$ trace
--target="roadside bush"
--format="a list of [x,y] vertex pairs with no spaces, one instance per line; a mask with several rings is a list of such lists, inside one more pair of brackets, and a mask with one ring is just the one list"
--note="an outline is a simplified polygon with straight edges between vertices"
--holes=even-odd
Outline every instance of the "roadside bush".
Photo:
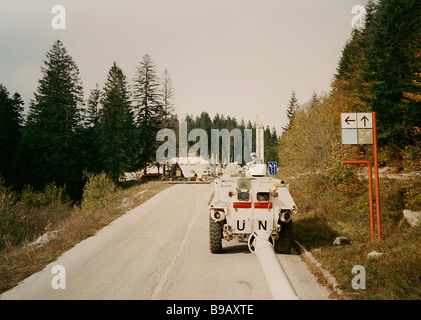
[[83,192],[82,210],[87,211],[103,208],[106,204],[110,202],[112,198],[116,191],[116,186],[114,182],[110,176],[103,172],[99,174],[90,175],[87,183],[85,184]]
[[420,162],[421,156],[421,147],[417,146],[406,146],[404,150],[402,152],[403,161],[403,165],[407,171],[413,171],[411,170],[417,171],[420,169],[421,161]]
[[406,209],[417,211],[421,209],[421,179],[417,177],[408,177],[405,179],[399,180],[395,180],[389,179],[383,181],[383,189],[384,191],[382,195],[385,203],[385,208],[391,211],[397,211],[401,212]]
[[58,187],[54,184],[48,184],[42,192],[37,191],[33,190],[30,186],[26,186],[21,193],[21,201],[26,207],[31,208],[38,208],[45,207],[51,205],[59,205],[65,204],[67,205],[71,203],[63,188]]
[[404,195],[405,203],[405,205],[407,209],[416,210],[420,210],[421,208],[421,179],[419,178],[413,178],[407,180],[407,187],[406,191]]
[[5,249],[7,245],[17,245],[24,241],[26,237],[28,229],[28,223],[24,216],[16,204],[17,203],[17,199],[14,193],[4,186],[0,179],[0,250]]
[[64,188],[58,187],[54,184],[48,184],[43,191],[36,191],[27,185],[21,193],[20,200],[20,207],[21,205],[29,225],[29,231],[28,238],[39,235],[47,231],[69,215],[71,210],[71,202],[69,198],[66,194]]

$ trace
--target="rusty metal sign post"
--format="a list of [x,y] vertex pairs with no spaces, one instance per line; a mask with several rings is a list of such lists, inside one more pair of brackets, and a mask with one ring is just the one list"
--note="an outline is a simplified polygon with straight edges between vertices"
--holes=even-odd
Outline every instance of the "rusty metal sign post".
[[376,115],[374,111],[370,113],[341,113],[341,154],[342,164],[362,164],[367,166],[368,176],[369,198],[370,220],[370,227],[371,241],[375,241],[374,210],[372,172],[373,164],[368,160],[344,160],[343,145],[372,145],[373,151],[374,176],[375,184],[376,223],[377,225],[377,239],[381,240],[381,227],[380,204],[379,184],[378,165],[377,138]]

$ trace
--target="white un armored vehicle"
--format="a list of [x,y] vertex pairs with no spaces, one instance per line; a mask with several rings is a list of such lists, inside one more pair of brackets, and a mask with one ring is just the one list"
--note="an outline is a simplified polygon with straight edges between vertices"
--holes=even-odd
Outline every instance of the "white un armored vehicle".
[[210,216],[209,226],[210,236],[210,251],[215,254],[223,251],[222,239],[229,241],[235,239],[248,243],[249,250],[254,252],[254,248],[257,232],[264,229],[267,233],[276,253],[289,253],[292,245],[292,215],[298,211],[287,187],[283,181],[268,176],[265,164],[253,164],[249,167],[240,168],[236,165],[230,164],[235,166],[234,170],[229,167],[221,177],[214,180],[211,194],[208,205]]

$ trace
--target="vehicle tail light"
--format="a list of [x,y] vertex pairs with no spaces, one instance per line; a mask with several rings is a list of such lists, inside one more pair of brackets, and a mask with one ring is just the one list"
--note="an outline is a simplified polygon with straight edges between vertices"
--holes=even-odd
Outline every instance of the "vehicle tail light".
[[252,207],[252,206],[251,202],[233,202],[233,208],[239,209],[237,208],[243,208],[248,209]]
[[257,202],[253,204],[256,209],[272,209],[273,207],[273,203],[271,202]]

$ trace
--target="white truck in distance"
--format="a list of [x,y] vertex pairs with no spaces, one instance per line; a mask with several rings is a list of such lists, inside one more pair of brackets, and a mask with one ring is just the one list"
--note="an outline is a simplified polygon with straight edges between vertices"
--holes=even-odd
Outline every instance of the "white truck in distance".
[[223,252],[222,239],[229,241],[233,239],[248,243],[249,250],[254,252],[254,246],[258,230],[266,230],[276,253],[289,254],[292,246],[292,215],[298,211],[287,187],[283,181],[268,176],[265,164],[253,164],[249,167],[240,168],[236,165],[230,164],[221,177],[214,180],[211,194],[208,205],[210,215],[209,220],[209,230],[210,250],[213,254]]

